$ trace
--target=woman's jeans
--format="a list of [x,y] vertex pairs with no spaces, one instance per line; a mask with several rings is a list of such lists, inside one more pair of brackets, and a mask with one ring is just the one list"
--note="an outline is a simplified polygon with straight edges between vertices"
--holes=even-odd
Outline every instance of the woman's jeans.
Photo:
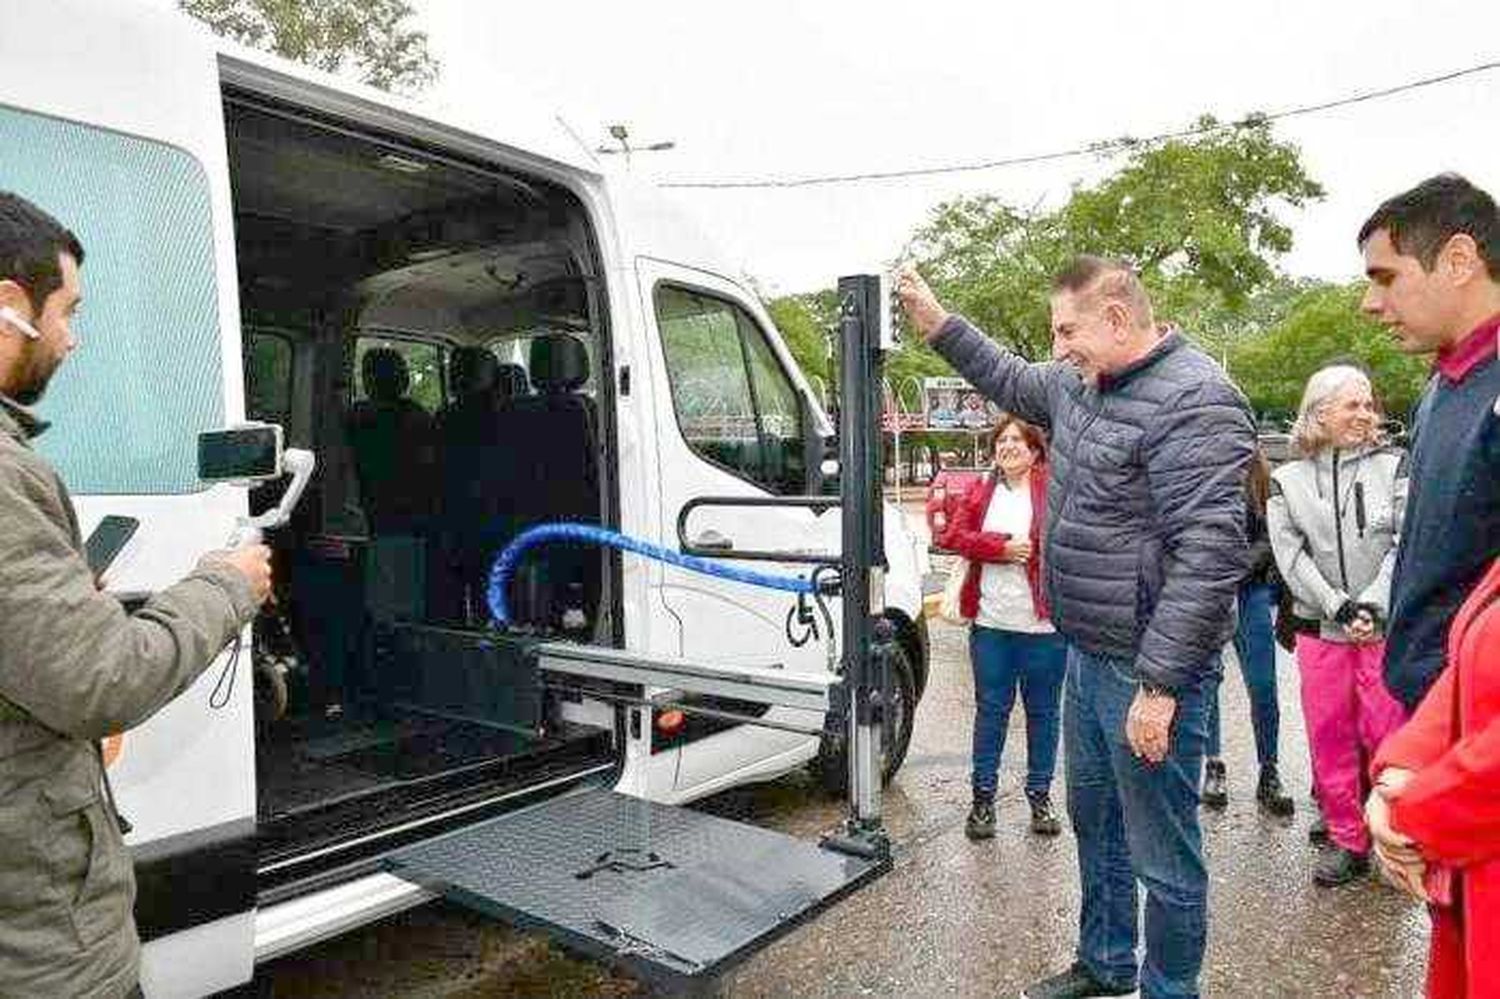
[[1066,645],[1060,634],[1033,634],[973,626],[970,632],[970,651],[974,680],[976,715],[973,734],[973,793],[976,798],[992,799],[996,792],[998,767],[1016,694],[1019,687],[1026,717],[1027,741],[1026,793],[1034,795],[1048,792],[1054,776],[1060,733],[1060,698],[1065,671]]
[[[1279,711],[1277,691],[1275,641],[1271,614],[1276,599],[1272,584],[1252,583],[1241,586],[1238,596],[1238,624],[1233,640],[1243,680],[1248,693],[1258,760],[1261,767],[1274,766],[1278,761]],[[1221,668],[1206,687],[1207,733],[1206,755],[1213,759],[1221,756],[1221,730],[1219,706],[1219,681],[1223,680]]]

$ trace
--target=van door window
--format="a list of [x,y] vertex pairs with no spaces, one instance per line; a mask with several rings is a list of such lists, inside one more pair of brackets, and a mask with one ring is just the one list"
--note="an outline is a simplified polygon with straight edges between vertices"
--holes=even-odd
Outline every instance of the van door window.
[[252,331],[247,333],[246,352],[246,412],[250,419],[290,426],[292,409],[293,349],[291,341],[281,334],[265,331]]
[[795,389],[755,321],[745,310],[726,300],[662,284],[655,291],[655,304],[676,417],[684,439],[698,455],[776,494],[793,494],[804,488],[802,419]]
[[80,345],[53,380],[40,411],[58,418],[37,444],[78,494],[125,495],[188,493],[198,490],[195,441],[198,431],[224,424],[224,374],[208,179],[199,162],[184,150],[125,134],[0,107],[0,145],[6,150],[4,187],[36,203],[77,234],[87,255],[82,271],[84,305],[73,324]]

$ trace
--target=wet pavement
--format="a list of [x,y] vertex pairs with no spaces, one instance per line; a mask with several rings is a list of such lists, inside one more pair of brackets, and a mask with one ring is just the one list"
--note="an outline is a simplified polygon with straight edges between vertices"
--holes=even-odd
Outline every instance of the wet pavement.
[[[718,993],[726,999],[827,999],[856,997],[1004,997],[1071,961],[1077,928],[1078,876],[1071,834],[1044,840],[1027,832],[1028,810],[1019,786],[1024,772],[1024,727],[1019,705],[1013,716],[1002,765],[997,838],[977,845],[964,838],[973,696],[964,630],[933,620],[931,678],[918,712],[910,755],[885,797],[886,820],[897,849],[892,872],[782,939],[726,976]],[[1221,697],[1231,802],[1223,813],[1204,812],[1204,837],[1210,875],[1210,937],[1202,984],[1206,997],[1410,998],[1421,995],[1428,923],[1426,913],[1372,876],[1340,889],[1319,889],[1310,882],[1315,853],[1306,836],[1312,817],[1306,749],[1294,664],[1285,654],[1279,659],[1282,775],[1299,808],[1289,822],[1262,817],[1254,806],[1254,751],[1245,691],[1231,659]],[[423,999],[649,997],[660,995],[625,975],[566,955],[553,946],[447,904],[433,904],[274,963],[261,971],[278,999],[348,996]],[[717,796],[696,807],[812,839],[839,823],[844,805],[819,793],[808,776],[795,776]],[[1064,799],[1060,766],[1054,798],[1061,809]]]

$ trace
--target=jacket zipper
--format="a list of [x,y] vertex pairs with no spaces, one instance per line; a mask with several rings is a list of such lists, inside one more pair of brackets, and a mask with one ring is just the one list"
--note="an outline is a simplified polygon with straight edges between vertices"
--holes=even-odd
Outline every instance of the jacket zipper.
[[1340,452],[1336,448],[1332,455],[1332,465],[1333,501],[1337,552],[1343,591],[1347,594],[1349,587],[1342,529],[1342,506],[1339,476]]

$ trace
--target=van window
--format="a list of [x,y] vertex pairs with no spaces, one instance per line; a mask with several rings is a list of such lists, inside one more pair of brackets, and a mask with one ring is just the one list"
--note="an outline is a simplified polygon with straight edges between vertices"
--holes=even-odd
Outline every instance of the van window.
[[369,392],[364,380],[364,358],[372,350],[389,350],[398,353],[405,363],[409,381],[405,395],[428,412],[435,413],[444,406],[446,399],[445,379],[446,351],[440,344],[428,341],[371,336],[359,336],[355,342],[353,402],[357,402],[369,399]]
[[293,347],[291,341],[284,335],[267,331],[247,331],[246,354],[246,411],[249,418],[289,427],[291,419],[293,383]]
[[197,491],[196,434],[225,424],[221,346],[209,186],[200,164],[185,151],[149,140],[0,107],[0,143],[6,151],[3,186],[36,203],[77,234],[87,255],[82,272],[84,303],[73,325],[80,345],[55,376],[40,410],[54,425],[37,443],[75,492],[86,494],[164,494]]
[[694,452],[776,494],[796,494],[805,488],[802,418],[796,391],[758,325],[744,309],[726,300],[663,284],[655,291],[655,303],[675,412],[684,438]]

